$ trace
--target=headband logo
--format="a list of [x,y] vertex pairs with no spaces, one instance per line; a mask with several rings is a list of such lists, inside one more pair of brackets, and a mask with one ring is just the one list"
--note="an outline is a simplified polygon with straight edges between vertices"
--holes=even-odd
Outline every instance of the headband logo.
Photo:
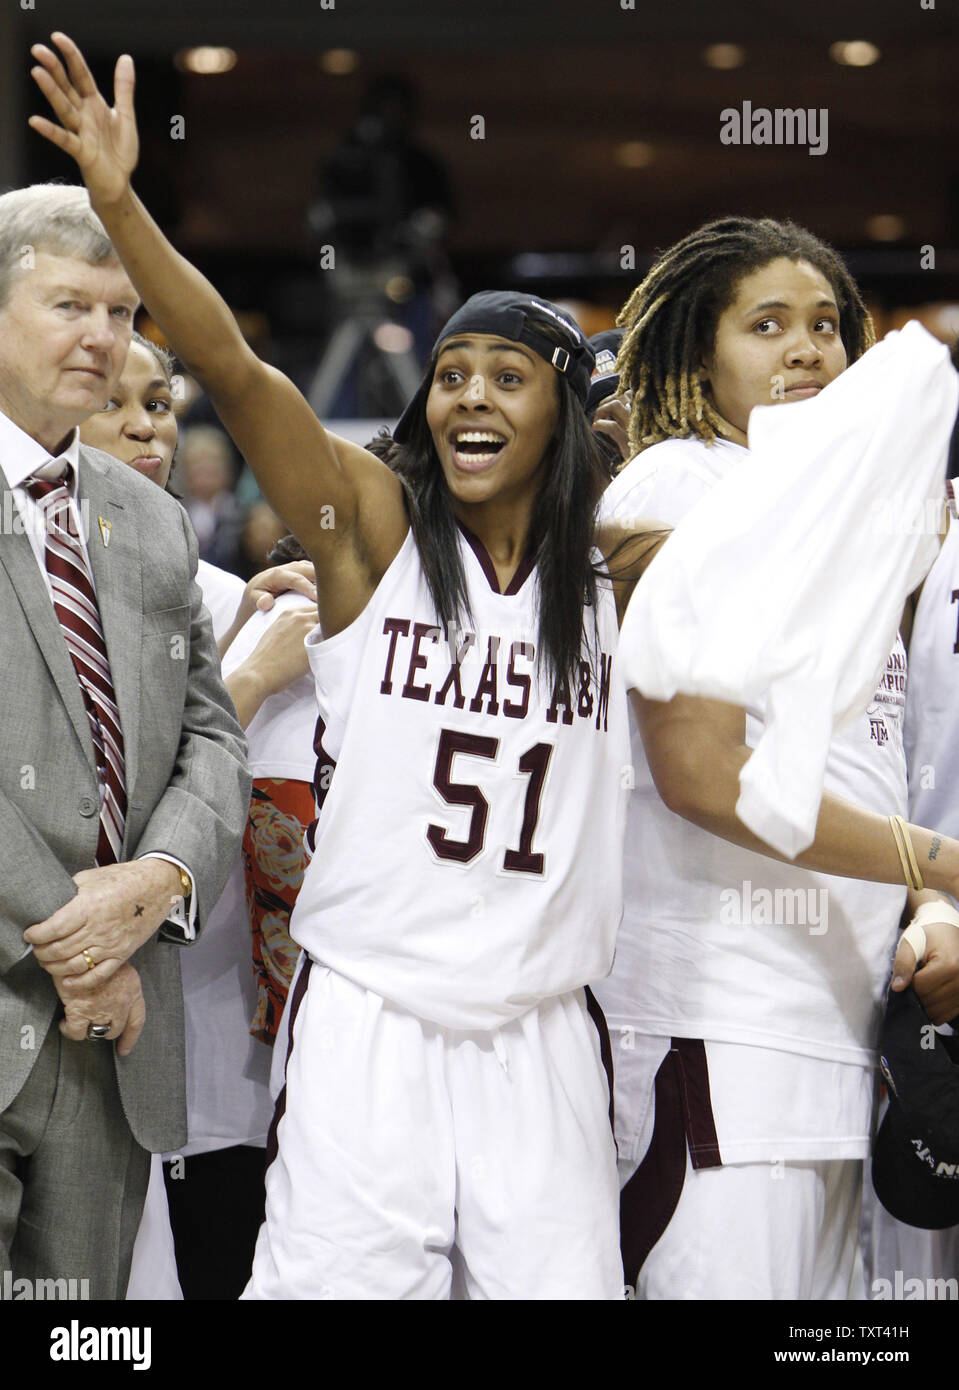
[[531,301],[538,306],[541,310],[563,326],[566,331],[571,334],[577,343],[581,342],[582,336],[576,326],[568,319],[554,310],[550,305],[536,299],[531,296]]

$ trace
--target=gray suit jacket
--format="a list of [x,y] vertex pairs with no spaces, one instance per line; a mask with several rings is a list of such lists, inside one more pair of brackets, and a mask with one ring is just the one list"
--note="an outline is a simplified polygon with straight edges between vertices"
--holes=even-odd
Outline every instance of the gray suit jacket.
[[[100,451],[80,446],[78,495],[125,742],[127,810],[123,858],[129,860],[150,851],[165,851],[185,863],[194,875],[200,921],[210,912],[237,853],[250,801],[245,742],[220,675],[216,645],[196,580],[197,544],[183,508],[153,483]],[[22,933],[74,897],[73,873],[93,867],[98,835],[98,788],[92,737],[79,683],[27,535],[9,522],[19,516],[12,494],[5,494],[0,531],[0,1043],[0,1112],[23,1087],[59,1002],[51,978],[24,949]],[[150,1151],[174,1150],[186,1141],[183,1010],[177,945],[155,937],[130,958],[141,977],[148,1015],[144,1031],[130,1056],[116,1061],[122,1103],[135,1138]],[[113,523],[104,546],[99,521]]]

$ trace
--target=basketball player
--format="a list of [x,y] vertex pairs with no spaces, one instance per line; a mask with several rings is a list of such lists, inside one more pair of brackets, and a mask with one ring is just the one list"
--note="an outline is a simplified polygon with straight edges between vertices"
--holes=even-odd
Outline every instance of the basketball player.
[[[51,50],[36,45],[36,78],[63,126],[34,116],[32,126],[77,159],[95,206],[149,311],[208,392],[274,508],[293,525],[315,563],[320,626],[308,642],[320,710],[316,791],[323,808],[291,930],[306,954],[291,994],[286,1088],[278,1107],[266,1209],[247,1297],[448,1297],[454,1247],[471,1297],[619,1297],[622,1293],[617,1241],[615,1156],[606,1121],[609,1096],[582,986],[608,971],[620,909],[619,872],[628,744],[624,693],[613,674],[618,618],[664,532],[646,526],[594,535],[593,519],[604,475],[583,410],[593,357],[577,327],[553,306],[527,295],[475,295],[442,330],[422,385],[394,433],[403,448],[391,472],[365,451],[326,433],[292,384],[253,356],[218,294],[164,239],[128,186],[137,151],[129,57],[116,65],[117,108],[108,111],[75,45],[55,34],[70,74]],[[855,865],[892,881],[901,870],[894,847],[854,844]],[[617,590],[598,575],[601,551],[617,551]],[[843,856],[846,825],[823,836],[822,855]],[[732,793],[722,813],[739,834]]]
[[[626,1275],[646,1298],[847,1298],[864,1293],[856,1258],[862,1162],[869,1152],[878,1025],[906,891],[863,870],[871,850],[894,845],[886,815],[908,813],[902,735],[906,657],[898,638],[868,712],[833,737],[826,777],[826,790],[849,802],[842,856],[822,854],[831,798],[825,798],[814,845],[794,863],[775,863],[764,846],[741,835],[738,848],[718,842],[715,809],[762,730],[759,713],[683,696],[665,705],[633,698],[639,719],[632,736],[637,782],[628,818],[625,913],[612,977],[596,989],[613,1032],[619,1143]],[[754,406],[805,400],[820,391],[873,343],[872,327],[855,285],[835,252],[793,224],[730,218],[704,226],[664,253],[622,311],[621,387],[633,389],[630,440],[638,454],[612,483],[603,502],[606,516],[653,515],[675,524],[748,454],[748,415]],[[926,927],[930,955],[915,984],[938,1020],[959,1009],[959,934],[941,902],[946,924]],[[924,873],[940,839],[912,830]],[[912,909],[937,894],[911,894]],[[915,960],[906,944],[896,964]]]

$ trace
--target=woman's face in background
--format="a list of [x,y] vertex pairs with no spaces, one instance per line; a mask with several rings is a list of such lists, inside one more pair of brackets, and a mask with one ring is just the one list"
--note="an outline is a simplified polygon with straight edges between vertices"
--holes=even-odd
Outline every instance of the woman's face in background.
[[91,416],[79,428],[82,443],[102,450],[139,471],[164,489],[169,478],[178,437],[178,427],[173,408],[172,390],[161,365],[150,350],[134,342],[130,348],[120,379],[105,408]]

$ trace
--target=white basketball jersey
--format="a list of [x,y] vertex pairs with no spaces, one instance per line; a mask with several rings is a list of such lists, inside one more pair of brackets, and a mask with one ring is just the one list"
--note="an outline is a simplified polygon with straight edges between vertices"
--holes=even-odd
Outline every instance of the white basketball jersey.
[[[665,806],[653,784],[637,726],[631,721],[636,784],[627,815],[624,916],[612,975],[595,990],[611,1025],[650,1034],[744,1043],[845,1062],[871,1064],[881,1015],[881,1003],[906,889],[817,873],[734,846],[678,816]],[[902,736],[907,656],[898,638],[869,711],[832,738],[826,772],[825,789],[879,814],[906,813],[906,783]],[[671,440],[648,449],[618,475],[604,498],[603,519],[644,516],[675,524],[747,451],[726,441],[709,447],[699,440]],[[757,711],[747,711],[746,742],[754,748],[762,731]]]
[[[537,669],[539,581],[531,563],[524,564],[505,594],[499,592],[492,564],[477,539],[459,537],[472,612],[460,633],[441,634],[411,532],[361,615],[345,630],[325,641],[318,628],[307,641],[320,713],[316,743],[319,814],[311,860],[291,923],[292,935],[316,960],[425,1019],[456,1029],[493,1029],[550,997],[584,986],[609,972],[621,909],[622,842],[629,763],[627,701],[613,671],[618,629],[612,592],[602,587],[591,663],[585,652],[575,687],[554,700]],[[586,609],[586,633],[592,632],[592,610]]]
[[959,526],[953,513],[948,531],[939,554],[924,583],[915,616],[910,646],[910,688],[905,727],[910,796],[910,816],[914,823],[937,829],[951,836],[959,836]]

